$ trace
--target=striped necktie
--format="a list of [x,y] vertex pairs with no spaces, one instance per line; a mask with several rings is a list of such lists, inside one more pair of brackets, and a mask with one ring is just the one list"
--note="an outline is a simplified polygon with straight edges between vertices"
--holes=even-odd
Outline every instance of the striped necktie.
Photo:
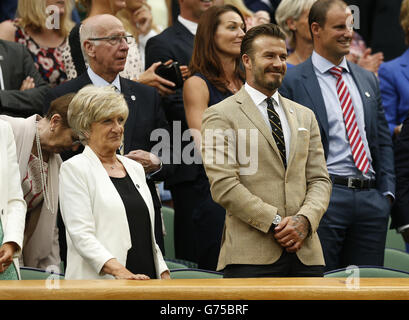
[[284,136],[281,124],[280,118],[277,112],[275,111],[273,103],[273,99],[271,97],[266,99],[267,105],[267,111],[270,124],[272,131],[273,136],[276,143],[283,162],[285,169],[287,164],[286,159],[286,152]]
[[343,67],[334,67],[329,70],[330,74],[336,78],[336,85],[338,97],[340,101],[345,125],[352,153],[353,159],[357,168],[363,173],[367,173],[369,169],[370,164],[364,147],[359,129],[357,123],[354,108],[350,94],[348,89],[342,77]]

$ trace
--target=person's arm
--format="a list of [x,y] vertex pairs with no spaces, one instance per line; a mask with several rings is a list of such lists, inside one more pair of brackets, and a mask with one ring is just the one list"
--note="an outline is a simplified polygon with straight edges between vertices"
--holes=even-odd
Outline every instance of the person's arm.
[[401,228],[409,225],[409,214],[408,210],[409,206],[409,117],[403,123],[402,130],[396,142],[395,149],[395,160],[396,182],[396,198],[391,212],[392,222],[391,226],[400,230],[405,241],[409,243],[409,228]]
[[91,202],[91,197],[84,168],[78,168],[78,166],[68,162],[64,162],[61,166],[60,172],[59,191],[60,207],[63,220],[67,231],[77,252],[85,259],[97,274],[100,274],[105,264],[110,260],[115,258],[100,242],[96,237],[96,224]]
[[[280,224],[276,229],[275,237],[280,244],[289,252],[296,252],[301,248],[305,239],[317,231],[321,219],[328,207],[332,188],[332,184],[328,174],[327,168],[318,125],[317,121],[312,111],[309,112],[310,120],[310,126],[306,132],[310,134],[309,139],[308,156],[306,166],[306,179],[307,189],[304,201],[298,213],[294,216],[284,218]],[[290,239],[293,242],[289,243]]]
[[379,84],[381,95],[383,107],[384,107],[385,117],[388,123],[389,128],[391,136],[395,135],[399,131],[396,131],[400,124],[398,117],[399,93],[396,89],[394,74],[393,70],[389,69],[387,64],[382,64],[379,69],[378,73],[379,79]]
[[[252,227],[264,233],[268,233],[278,210],[277,207],[271,205],[265,202],[259,197],[251,192],[240,180],[240,164],[235,160],[236,150],[236,138],[228,134],[233,132],[229,119],[229,115],[224,114],[215,108],[211,107],[206,110],[203,115],[202,128],[202,153],[203,163],[210,183],[212,196],[215,202],[219,204],[229,212]],[[224,142],[224,149],[219,145]]]
[[376,174],[378,189],[384,196],[392,197],[390,199],[395,199],[395,179],[394,154],[392,140],[387,121],[386,121],[384,108],[382,102],[378,79],[372,72],[371,74],[374,84],[374,91],[376,95],[376,100],[377,108],[376,112],[377,136],[376,138],[378,143],[379,149],[378,153],[379,155],[379,159],[377,159],[378,171]]
[[208,88],[204,80],[197,76],[193,76],[185,81],[183,89],[183,96],[186,119],[192,136],[195,142],[196,147],[199,151],[201,147],[201,132],[202,119],[204,111],[208,108],[209,98],[209,93]]
[[1,23],[0,24],[0,39],[1,39],[14,42],[15,41],[14,37],[15,37],[16,28],[12,20],[7,20]]
[[[18,51],[10,50],[8,56],[4,57],[6,64],[8,60],[12,66],[16,63],[11,59],[19,59],[18,68],[21,68],[20,64],[22,65],[23,71],[22,70],[23,76],[20,83],[16,84],[16,88],[7,88],[4,90],[0,91],[0,113],[14,116],[27,117],[36,114],[42,114],[43,108],[44,98],[49,87],[47,83],[42,78],[37,70],[28,50],[23,46],[18,46]],[[29,89],[22,91],[20,90],[24,80],[27,77],[32,77],[34,84],[34,88]]]
[[0,248],[0,266],[5,263],[5,267],[0,268],[4,271],[10,264],[13,258],[21,252],[23,245],[26,211],[26,203],[24,199],[20,183],[20,174],[17,159],[13,132],[9,124],[3,121],[2,121],[6,126],[6,134],[2,143],[7,143],[7,175],[2,183],[7,183],[8,197],[6,213],[8,220],[4,230],[3,229],[4,235],[3,244]]
[[173,147],[170,141],[171,129],[166,117],[164,110],[161,104],[161,98],[156,90],[152,90],[147,93],[146,101],[150,106],[151,110],[146,112],[151,112],[151,116],[153,117],[153,126],[152,131],[150,134],[150,140],[149,151],[143,150],[131,150],[126,156],[140,163],[144,168],[148,178],[154,181],[163,181],[173,175],[175,168],[173,161],[174,154]]

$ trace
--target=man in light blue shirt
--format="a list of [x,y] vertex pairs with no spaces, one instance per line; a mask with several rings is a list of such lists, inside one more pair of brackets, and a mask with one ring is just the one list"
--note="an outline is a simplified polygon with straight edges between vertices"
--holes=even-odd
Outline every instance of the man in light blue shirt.
[[329,206],[317,231],[323,248],[327,271],[352,265],[383,265],[383,260],[389,214],[394,197],[395,183],[392,144],[381,102],[378,81],[375,75],[347,61],[345,57],[349,52],[353,32],[351,24],[352,15],[346,4],[340,0],[318,0],[310,10],[309,19],[310,30],[313,38],[314,50],[312,56],[305,62],[288,71],[280,91],[283,96],[306,106],[314,111],[318,121],[328,169],[333,183],[333,189]]

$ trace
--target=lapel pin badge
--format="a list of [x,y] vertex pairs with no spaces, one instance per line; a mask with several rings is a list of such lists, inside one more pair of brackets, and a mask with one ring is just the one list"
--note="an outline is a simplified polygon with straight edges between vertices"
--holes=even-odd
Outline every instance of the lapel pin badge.
[[135,95],[132,95],[131,98],[131,100],[135,101],[136,99]]
[[365,94],[369,99],[370,95],[368,92],[365,92]]

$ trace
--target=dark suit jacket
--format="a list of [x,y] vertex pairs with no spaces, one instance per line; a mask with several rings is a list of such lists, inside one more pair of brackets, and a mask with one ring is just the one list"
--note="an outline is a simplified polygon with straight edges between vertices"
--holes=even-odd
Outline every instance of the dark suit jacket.
[[[41,78],[29,53],[25,46],[21,44],[4,40],[0,40],[0,61],[3,77],[5,90],[0,90],[0,113],[12,116],[21,117],[28,117],[34,114],[41,114],[42,112],[44,97],[48,89],[48,84]],[[33,77],[35,84],[35,88],[23,91],[19,91],[23,81],[28,76]]]
[[391,228],[395,228],[409,224],[409,116],[403,123],[402,130],[396,141],[395,150],[395,159],[396,181],[396,193],[395,202],[391,212],[392,220]]
[[[189,65],[193,50],[194,36],[189,30],[176,20],[173,26],[166,29],[158,35],[148,40],[145,51],[146,67],[147,69],[154,63],[160,61],[165,62],[170,59],[179,62],[180,65]],[[180,123],[182,135],[188,129],[183,102],[183,93],[182,89],[178,89],[175,94],[168,96],[162,97],[162,104],[164,108],[167,120],[173,128],[174,120]],[[168,179],[165,183],[167,187],[186,181],[194,181],[199,173],[197,165],[185,165],[183,163],[177,166],[175,174],[172,178]],[[188,141],[181,141],[181,136],[176,143],[174,140],[174,147],[181,143],[182,149],[194,141],[191,137]]]
[[[162,108],[160,105],[160,97],[156,90],[157,89],[120,77],[121,91],[127,101],[129,109],[129,115],[125,125],[124,138],[124,155],[133,150],[140,149],[150,152],[157,141],[151,141],[150,136],[152,131],[156,129],[165,129],[168,133],[170,129]],[[163,150],[163,154],[157,155],[161,158],[165,158],[169,155],[170,159],[170,163],[164,161],[162,168],[159,172],[155,174],[149,179],[147,179],[147,183],[151,192],[155,209],[156,217],[160,217],[160,213],[161,203],[156,190],[154,181],[162,181],[173,174],[175,168],[172,164],[172,150],[169,145],[167,150]],[[49,90],[46,99],[45,106],[49,105],[49,102],[65,94],[78,91],[86,85],[92,84],[87,72],[78,77]],[[155,229],[156,234],[162,230],[161,225],[156,224]],[[161,243],[158,243],[162,250],[163,250]],[[157,240],[163,238],[157,236]]]
[[400,11],[402,0],[344,0],[349,5],[356,5],[359,9],[359,29],[357,31],[364,39],[368,47],[371,47],[374,53],[380,51],[384,53],[385,61],[388,61],[402,54],[405,50],[404,33],[400,25],[399,20]]
[[[373,73],[365,70],[352,63],[348,62],[349,68],[360,93],[363,103],[365,123],[365,130],[372,158],[372,165],[376,173],[377,189],[381,192],[395,192],[394,158],[393,155],[392,143],[384,113],[383,107],[381,101],[380,92],[377,78]],[[327,159],[329,148],[329,127],[326,109],[319,84],[313,68],[311,57],[307,61],[293,68],[289,69],[279,90],[282,95],[313,110],[318,120],[325,156]]]

